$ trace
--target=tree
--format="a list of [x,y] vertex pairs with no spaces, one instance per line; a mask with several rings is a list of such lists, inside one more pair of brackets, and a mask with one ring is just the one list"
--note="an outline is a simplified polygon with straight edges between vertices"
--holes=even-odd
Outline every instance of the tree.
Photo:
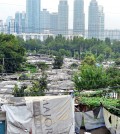
[[120,85],[120,69],[115,67],[110,67],[112,68],[108,68],[106,71],[109,77],[107,78],[109,78],[108,81],[109,86],[113,89],[112,90],[118,94],[118,100],[120,97],[120,87],[119,89]]
[[105,55],[101,54],[97,57],[97,61],[99,62],[103,62],[104,60],[104,56]]
[[61,68],[63,64],[63,57],[59,55],[60,56],[57,56],[54,58],[53,69],[61,69]]
[[110,47],[106,47],[104,51],[105,55],[105,57],[106,59],[111,58],[112,50]]
[[105,38],[105,42],[108,46],[109,44],[110,46],[111,42],[110,38]]
[[120,58],[119,58],[115,60],[115,64],[118,66],[120,66]]
[[59,51],[60,55],[67,56],[71,56],[71,52],[68,50],[63,49],[59,49]]
[[115,67],[111,67],[106,70],[106,71],[109,77],[109,82],[108,80],[109,83],[110,88],[111,87],[116,86],[120,86],[120,69],[119,69]]
[[4,72],[7,72],[12,73],[16,71],[19,71],[21,68],[22,63],[25,62],[25,58],[24,57],[25,53],[25,49],[22,46],[18,45],[18,40],[12,35],[5,35],[1,34],[0,37],[0,65],[3,65]]
[[[109,38],[106,38],[105,41],[93,38],[91,39],[86,39],[79,37],[75,37],[72,39],[67,39],[61,35],[59,35],[54,38],[50,36],[47,39],[42,42],[37,40],[31,40],[33,39],[27,40],[25,43],[24,41],[19,39],[20,43],[18,44],[25,44],[21,46],[24,46],[29,52],[29,49],[32,53],[35,49],[35,52],[38,52],[44,54],[50,54],[50,51],[52,55],[56,56],[58,52],[62,54],[60,55],[71,56],[83,59],[87,51],[93,54],[97,57],[101,54],[104,55],[105,59],[119,58],[120,56],[120,41],[115,41],[111,42]],[[79,52],[78,53],[74,55],[75,50]],[[80,56],[77,55],[79,54]]]
[[101,65],[101,67],[97,67],[96,64],[95,58],[94,55],[90,54],[88,54],[82,62],[82,66],[81,64],[80,69],[78,72],[77,71],[73,77],[73,80],[75,84],[75,88],[80,91],[80,90],[84,90],[97,89],[107,87],[107,75],[105,71],[102,67]]
[[25,47],[28,52],[29,50],[32,51],[36,52],[37,51],[38,53],[39,49],[41,49],[43,45],[42,46],[41,41],[36,39],[37,40],[33,39],[29,39],[31,40],[27,40],[24,44],[23,46]]
[[79,59],[79,53],[78,52],[74,52],[74,57],[75,59]]
[[73,76],[74,86],[75,84],[75,89],[79,91],[84,90],[88,90],[95,89],[104,88],[108,86],[108,80],[107,82],[108,78],[107,75],[104,69],[101,67],[92,66],[88,65],[83,65],[85,66],[82,66],[80,71],[74,74],[76,75]]

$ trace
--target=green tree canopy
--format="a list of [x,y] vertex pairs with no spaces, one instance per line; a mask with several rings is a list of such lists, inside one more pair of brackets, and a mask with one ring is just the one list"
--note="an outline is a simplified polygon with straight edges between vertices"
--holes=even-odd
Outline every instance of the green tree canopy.
[[105,55],[101,54],[97,57],[97,61],[101,63],[102,62],[103,62],[105,57],[103,56]]
[[118,66],[120,66],[120,58],[119,58],[115,60],[115,64]]
[[[91,39],[86,39],[77,36],[72,39],[67,39],[61,35],[59,35],[55,37],[49,36],[48,37],[46,40],[42,41],[36,39],[32,39],[25,41],[18,39],[19,40],[19,44],[25,47],[27,51],[32,52],[34,51],[35,52],[42,54],[51,54],[55,56],[56,56],[58,52],[66,56],[70,56],[74,57],[75,55],[75,51],[78,52],[79,56],[80,59],[84,59],[84,58],[88,51],[89,52],[95,55],[97,59],[97,57],[99,57],[98,59],[102,58],[98,56],[102,55],[100,54],[104,55],[104,58],[105,60],[119,58],[120,56],[120,41],[112,41],[108,38],[105,39],[105,41],[93,38]],[[77,57],[78,59],[78,56]]]
[[120,86],[120,69],[115,67],[111,67],[106,70],[107,74],[109,77],[109,82],[108,80],[109,83],[110,88],[111,87],[116,86]]
[[25,49],[20,45],[19,44],[17,38],[14,37],[16,36],[10,35],[5,35],[1,34],[0,37],[0,65],[4,66],[3,67],[4,72],[11,72],[9,73],[13,72],[12,73],[16,71],[20,70],[21,66],[21,64],[25,61],[24,57],[25,53]]
[[75,89],[79,91],[84,90],[88,90],[95,89],[104,88],[108,86],[107,84],[108,80],[107,82],[108,78],[107,75],[104,69],[101,67],[92,66],[88,65],[83,65],[85,66],[82,66],[79,72],[75,73],[74,77],[73,75],[74,86],[75,84]]

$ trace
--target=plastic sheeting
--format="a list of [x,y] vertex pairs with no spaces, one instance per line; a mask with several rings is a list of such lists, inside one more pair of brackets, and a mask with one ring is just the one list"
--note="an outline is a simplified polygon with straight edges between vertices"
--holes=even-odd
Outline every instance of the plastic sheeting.
[[84,121],[86,130],[90,130],[98,128],[105,126],[105,124],[103,114],[103,108],[101,108],[99,112],[97,117],[96,118],[93,112],[94,111],[89,111],[84,113]]
[[116,133],[116,134],[120,134],[120,118],[118,118],[117,128]]
[[30,130],[32,127],[32,115],[28,109],[27,111],[27,107],[23,106],[16,107],[14,106],[3,105],[2,108],[2,110],[6,111],[7,127],[7,134],[29,134]]
[[6,111],[7,117],[7,134],[13,134],[17,133],[24,134],[29,134],[29,132],[32,132],[32,134],[73,134],[74,132],[74,101],[72,97],[70,96],[62,96],[58,97],[45,97],[29,98],[25,98],[26,102],[26,106],[10,106],[6,105],[1,108]]
[[120,134],[120,118],[115,115],[114,115],[109,112],[104,108],[103,109],[103,110],[105,122],[106,127],[110,130],[111,134]]
[[91,130],[96,129],[102,127],[106,126],[105,125],[105,123],[103,115],[103,108],[96,109],[97,112],[95,114],[94,111],[90,111],[82,113],[83,112],[75,112],[75,127],[79,129],[80,129],[81,126],[83,122],[84,122],[84,123],[86,130]]
[[82,123],[82,112],[75,112],[75,132],[78,133],[80,132],[80,128]]

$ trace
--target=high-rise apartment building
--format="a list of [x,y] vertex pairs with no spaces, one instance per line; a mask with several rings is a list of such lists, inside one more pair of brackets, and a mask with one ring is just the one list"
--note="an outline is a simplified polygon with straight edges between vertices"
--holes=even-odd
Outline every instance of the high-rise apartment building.
[[57,35],[58,33],[58,13],[51,13],[50,16],[50,29],[51,33]]
[[10,19],[8,27],[8,34],[14,34],[15,32],[15,19]]
[[99,6],[99,39],[102,39],[103,41],[104,37],[104,31],[105,33],[104,26],[104,22],[105,24],[104,19],[104,14],[103,7],[101,6]]
[[104,33],[103,35],[104,31],[104,17],[103,8],[100,6],[98,4],[96,0],[91,0],[89,7],[89,11],[88,26],[88,38],[93,38],[91,37],[96,38],[103,39],[104,37]]
[[89,11],[88,22],[88,38],[93,38],[91,37],[98,38],[99,36],[99,17],[98,4],[96,0],[91,0],[89,7]]
[[22,13],[18,12],[16,12],[15,15],[15,30],[17,34],[20,34],[22,31],[22,21],[21,23],[22,19]]
[[0,20],[0,33],[3,33],[4,31],[3,20]]
[[25,33],[26,31],[26,13],[24,12],[22,12],[22,17],[21,20],[22,18],[21,22],[22,28],[22,33]]
[[26,24],[26,29],[28,33],[39,33],[40,31],[40,18],[41,4],[41,0],[26,0],[26,18],[27,24],[26,22],[27,26]]
[[6,25],[9,25],[10,20],[14,18],[12,16],[8,16],[6,20]]
[[19,13],[21,12],[16,12],[15,15],[15,26],[16,32],[17,34],[24,33],[25,33],[26,25],[26,13],[25,12]]
[[6,24],[4,24],[4,32],[2,33],[7,34],[8,34],[8,25]]
[[41,17],[40,22],[40,29],[41,33],[44,33],[46,31],[50,31],[50,15],[49,11],[46,10],[48,9],[43,9],[43,11],[41,11],[41,15],[40,19]]
[[10,21],[11,20],[14,18],[12,16],[8,16],[6,20],[7,32],[8,35],[10,32],[10,27],[9,29]]
[[74,35],[80,35],[84,36],[85,32],[85,21],[84,6],[84,0],[74,0],[74,12],[73,27],[73,31]]
[[58,10],[58,34],[67,35],[68,33],[68,7],[69,9],[67,0],[61,0],[59,1]]

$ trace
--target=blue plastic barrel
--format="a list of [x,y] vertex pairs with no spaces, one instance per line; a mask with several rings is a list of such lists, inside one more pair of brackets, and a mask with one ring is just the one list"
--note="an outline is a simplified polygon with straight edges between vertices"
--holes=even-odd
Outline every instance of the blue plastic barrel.
[[5,134],[5,121],[0,121],[0,134]]

